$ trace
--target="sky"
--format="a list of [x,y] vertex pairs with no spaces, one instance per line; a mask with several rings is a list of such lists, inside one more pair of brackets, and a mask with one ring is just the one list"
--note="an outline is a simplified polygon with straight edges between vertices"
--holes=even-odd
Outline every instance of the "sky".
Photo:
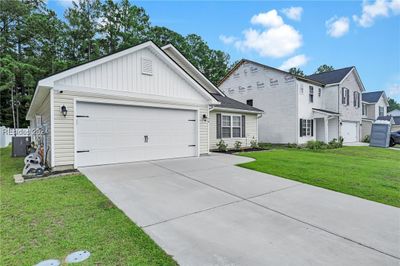
[[[183,35],[194,33],[201,36],[212,49],[219,49],[229,54],[232,62],[244,58],[286,70],[291,67],[299,67],[308,75],[313,73],[322,64],[332,65],[336,69],[349,66],[356,67],[367,91],[385,90],[386,94],[400,102],[400,0],[372,0],[368,1],[134,1],[133,4],[143,7],[150,17],[152,25],[165,26]],[[71,5],[71,0],[47,0],[48,7],[54,10],[62,17],[64,10]]]

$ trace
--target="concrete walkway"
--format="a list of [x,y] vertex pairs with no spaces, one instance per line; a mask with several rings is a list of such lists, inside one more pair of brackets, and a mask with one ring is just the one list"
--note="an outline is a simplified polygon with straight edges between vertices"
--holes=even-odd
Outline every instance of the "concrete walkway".
[[170,254],[182,265],[400,265],[400,209],[351,196],[234,166],[250,159],[229,155],[213,154],[205,157],[167,160],[82,168],[82,172],[131,219],[145,230],[166,252]]

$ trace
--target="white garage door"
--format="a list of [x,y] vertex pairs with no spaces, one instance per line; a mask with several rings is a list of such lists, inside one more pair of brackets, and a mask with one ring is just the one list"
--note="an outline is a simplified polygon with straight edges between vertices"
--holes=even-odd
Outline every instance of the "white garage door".
[[355,142],[358,140],[357,135],[358,137],[357,130],[357,123],[353,122],[342,122],[341,133],[342,131],[342,137],[344,138],[344,142]]
[[76,161],[77,166],[83,166],[107,164],[171,158],[197,156],[197,126],[196,111],[145,107],[137,107],[118,105],[78,102],[76,113],[76,128],[77,132]]

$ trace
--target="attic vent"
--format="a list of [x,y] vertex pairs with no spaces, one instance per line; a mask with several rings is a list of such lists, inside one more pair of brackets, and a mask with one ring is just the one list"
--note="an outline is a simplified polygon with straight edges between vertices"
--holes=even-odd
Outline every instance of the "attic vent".
[[152,61],[148,58],[146,58],[142,57],[142,61],[140,62],[142,62],[141,67],[142,65],[142,74],[151,75],[153,74],[152,65]]

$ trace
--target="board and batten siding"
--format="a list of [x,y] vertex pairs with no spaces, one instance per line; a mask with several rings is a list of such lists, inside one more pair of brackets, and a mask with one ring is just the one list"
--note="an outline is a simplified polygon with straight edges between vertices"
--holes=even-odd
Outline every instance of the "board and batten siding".
[[[113,100],[117,101],[126,100],[124,97],[113,97],[80,92],[65,91],[62,93],[58,92],[54,93],[54,140],[55,166],[60,169],[65,169],[74,167],[74,122],[74,117],[76,115],[74,108],[74,99],[89,99],[92,101],[97,101],[107,103],[107,102],[114,103]],[[204,105],[199,107],[192,107],[199,110],[198,114],[199,128],[199,136],[200,154],[205,154],[209,152],[208,143],[208,123],[202,120],[203,113],[209,117],[208,105]],[[61,114],[60,109],[63,105],[67,107],[68,113],[66,117]],[[128,104],[135,105],[135,101],[125,101],[124,104]]]
[[[31,128],[35,128],[39,127],[36,124],[36,116],[39,115],[41,116],[42,125],[45,124],[47,125],[48,134],[47,137],[47,144],[49,148],[48,151],[48,163],[51,167],[51,133],[52,135],[51,128],[51,108],[50,110],[51,102],[51,95],[49,92],[40,106],[35,113],[35,117],[31,121],[30,119],[30,124]],[[34,138],[33,141],[37,141]]]
[[235,115],[240,116],[245,115],[245,124],[246,138],[222,138],[223,141],[228,145],[228,149],[233,148],[236,141],[240,141],[243,147],[249,147],[250,143],[253,139],[258,140],[257,127],[257,114],[249,114],[235,113],[220,111],[210,111],[210,132],[209,130],[210,138],[210,149],[217,149],[216,145],[221,139],[217,139],[217,114],[226,115]]

